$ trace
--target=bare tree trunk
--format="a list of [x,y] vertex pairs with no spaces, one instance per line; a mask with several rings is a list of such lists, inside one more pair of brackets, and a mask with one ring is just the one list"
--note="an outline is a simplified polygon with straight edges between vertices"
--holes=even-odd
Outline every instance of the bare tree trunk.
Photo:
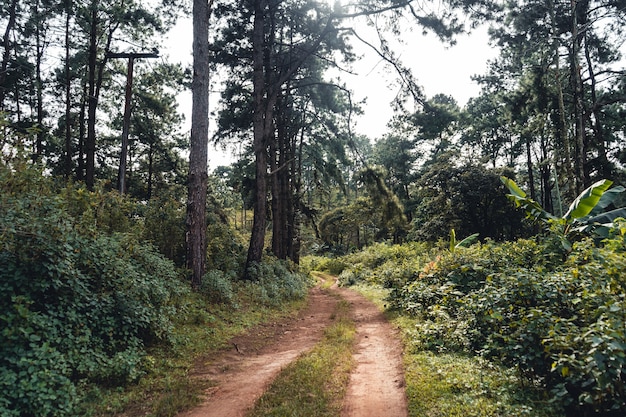
[[273,115],[269,108],[270,104],[266,98],[267,89],[265,84],[264,63],[264,0],[254,0],[253,50],[253,146],[255,158],[255,200],[252,231],[248,250],[243,279],[253,279],[250,273],[251,267],[261,261],[264,247],[267,209],[266,205],[267,183],[267,163],[266,124],[272,122],[266,118]]
[[605,143],[604,130],[602,122],[602,113],[601,108],[598,104],[596,75],[593,68],[591,54],[589,48],[589,44],[587,41],[587,31],[584,35],[585,41],[585,55],[589,73],[589,78],[591,82],[590,90],[591,96],[591,106],[593,110],[594,122],[593,121],[594,139],[594,144],[597,150],[598,154],[596,158],[598,171],[601,177],[607,179],[613,176],[611,164],[608,159]]
[[534,168],[532,160],[531,143],[531,139],[529,134],[525,134],[526,138],[525,139],[526,150],[527,164],[528,175],[529,185],[529,189],[532,200],[537,200],[534,176]]
[[147,190],[147,197],[149,201],[152,196],[153,183],[154,159],[154,143],[151,141],[148,152],[148,167]]
[[17,0],[12,0],[9,12],[8,20],[3,37],[2,42],[4,50],[0,70],[0,110],[4,110],[4,103],[8,86],[5,85],[7,72],[11,54],[11,47],[10,36],[16,22]]
[[104,69],[108,59],[107,56],[109,52],[114,33],[119,25],[119,22],[109,27],[105,45],[103,52],[103,58],[99,63],[97,59],[98,51],[98,27],[99,23],[98,14],[98,0],[92,0],[91,6],[91,13],[90,42],[88,60],[88,89],[89,93],[87,101],[88,106],[87,115],[87,137],[85,143],[85,183],[89,189],[93,189],[95,181],[95,163],[96,141],[96,112],[99,99],[99,95],[103,80]]
[[93,189],[95,178],[95,162],[96,134],[95,130],[96,114],[96,109],[98,101],[96,94],[96,76],[97,54],[97,28],[98,24],[97,11],[97,2],[93,0],[91,5],[90,36],[90,42],[88,58],[88,86],[87,109],[87,135],[85,143],[85,183],[89,189]]
[[570,71],[574,105],[576,145],[575,173],[576,181],[576,194],[579,194],[589,183],[585,170],[586,162],[586,143],[585,120],[585,114],[583,98],[583,85],[579,60],[580,40],[580,34],[578,28],[577,8],[578,0],[571,0],[572,40],[570,51]]
[[[274,150],[272,155],[273,163],[271,168],[272,172],[272,223],[273,227],[272,242],[272,249],[275,256],[280,259],[287,259],[291,251],[293,231],[293,206],[292,191],[290,187],[292,153],[288,117],[280,117],[277,123],[277,140],[269,148]],[[286,104],[289,98],[280,96],[277,102],[277,106],[285,116],[289,114],[289,109]]]
[[[558,117],[556,123],[556,135],[554,143],[555,152],[554,159],[556,189],[560,190],[559,183],[561,180],[564,186],[563,189],[568,198],[574,198],[574,187],[572,183],[574,177],[571,158],[571,148],[569,136],[567,129],[566,114],[561,75],[560,49],[557,26],[556,17],[555,5],[553,0],[549,0],[549,7],[552,35],[552,51],[554,55],[554,84],[557,90]],[[558,197],[558,206],[561,207],[561,197],[559,193]]]
[[41,68],[44,46],[42,45],[41,34],[42,19],[39,10],[39,1],[36,1],[34,5],[35,30],[36,52],[35,78],[36,98],[36,112],[37,128],[35,150],[33,157],[33,161],[37,161],[41,159],[43,152],[43,140],[45,133],[43,129],[43,83],[41,73]]
[[88,96],[88,83],[83,84],[83,96],[81,100],[79,119],[79,132],[78,139],[77,160],[76,179],[81,182],[85,177],[85,168],[86,164],[85,157],[85,141],[86,125],[85,126]]
[[71,179],[71,168],[72,157],[71,152],[72,148],[71,137],[71,128],[72,124],[71,117],[71,76],[69,59],[70,61],[70,25],[72,13],[72,0],[66,0],[66,11],[65,34],[65,61],[64,65],[65,79],[65,146],[64,165],[65,179]]
[[206,0],[193,0],[193,63],[191,136],[190,159],[188,182],[188,194],[186,224],[187,228],[187,265],[191,272],[191,283],[193,288],[199,288],[202,277],[206,271],[206,210],[208,171],[208,117],[209,95],[209,52],[208,35],[210,11],[211,4]]

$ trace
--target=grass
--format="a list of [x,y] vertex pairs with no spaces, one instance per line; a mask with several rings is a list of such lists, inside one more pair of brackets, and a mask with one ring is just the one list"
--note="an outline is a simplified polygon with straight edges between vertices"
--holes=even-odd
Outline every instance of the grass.
[[273,307],[260,306],[244,299],[237,309],[221,305],[210,305],[197,294],[191,294],[182,304],[186,306],[186,310],[176,325],[172,346],[156,348],[145,360],[145,367],[149,372],[136,384],[121,388],[110,389],[85,387],[88,397],[82,415],[98,417],[120,416],[129,417],[141,416],[154,417],[171,417],[198,404],[200,395],[211,383],[189,379],[189,375],[197,358],[215,353],[229,345],[228,341],[236,335],[257,324],[271,321],[294,314],[304,305],[305,300],[294,301]]
[[354,362],[352,356],[355,337],[355,325],[349,316],[349,303],[340,300],[333,315],[334,322],[325,330],[324,337],[309,353],[305,354],[284,369],[261,398],[257,402],[254,409],[248,417],[285,416],[294,417],[335,417],[340,415],[342,403]]
[[324,289],[328,289],[334,285],[337,277],[322,272],[316,271],[311,271],[311,276],[317,281],[320,288]]
[[[457,353],[435,353],[418,349],[412,343],[411,334],[415,332],[416,319],[400,315],[394,312],[386,312],[387,316],[400,330],[403,336],[406,389],[410,417],[514,417],[518,416],[551,417],[563,416],[562,412],[554,408],[544,397],[540,391],[528,386],[522,386],[515,370],[502,367],[478,357]],[[376,285],[359,284],[353,287],[384,310],[387,291]]]

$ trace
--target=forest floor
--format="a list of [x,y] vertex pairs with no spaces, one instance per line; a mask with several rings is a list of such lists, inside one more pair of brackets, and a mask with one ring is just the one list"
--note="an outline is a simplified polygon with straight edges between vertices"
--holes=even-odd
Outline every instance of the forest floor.
[[408,416],[402,360],[402,349],[399,336],[376,306],[355,291],[334,285],[329,288],[316,287],[311,290],[307,306],[294,317],[255,327],[231,341],[232,349],[217,356],[200,358],[196,364],[191,377],[211,381],[211,388],[207,389],[201,405],[180,415],[180,417],[244,417],[284,367],[312,349],[322,338],[324,330],[333,322],[333,312],[337,303],[343,299],[350,304],[352,318],[356,325],[356,347],[354,353],[355,364],[343,403],[341,417],[404,417]]

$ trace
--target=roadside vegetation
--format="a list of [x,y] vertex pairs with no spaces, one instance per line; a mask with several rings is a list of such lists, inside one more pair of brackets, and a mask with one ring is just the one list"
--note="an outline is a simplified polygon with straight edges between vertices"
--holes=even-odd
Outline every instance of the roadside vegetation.
[[575,416],[588,415],[619,416],[626,408],[622,375],[625,362],[625,312],[626,222],[617,220],[604,239],[581,238],[573,243],[569,252],[564,248],[561,236],[549,233],[534,238],[502,243],[486,242],[450,250],[446,242],[434,247],[420,242],[398,245],[376,244],[363,251],[334,259],[308,258],[308,268],[338,273],[342,285],[366,285],[386,289],[385,304],[405,337],[407,388],[412,416],[447,415],[516,415]]
[[[189,382],[188,374],[196,357],[220,350],[232,336],[255,324],[289,314],[301,306],[310,285],[310,279],[290,270],[287,264],[269,259],[253,269],[254,281],[245,282],[235,279],[237,260],[243,256],[236,237],[231,234],[213,242],[214,269],[204,277],[199,291],[191,291],[185,271],[162,253],[177,254],[179,243],[177,230],[184,222],[184,210],[175,204],[141,203],[101,189],[91,192],[80,186],[57,184],[33,166],[0,166],[0,306],[0,415],[5,416],[77,416],[136,415],[169,416],[194,404],[203,386]],[[209,227],[219,231],[219,221]]]
[[[203,387],[187,380],[196,357],[218,351],[231,336],[259,322],[290,313],[301,306],[311,283],[307,272],[320,269],[373,294],[403,331],[410,408],[413,416],[502,415],[609,417],[626,415],[626,148],[626,82],[623,56],[625,1],[480,1],[476,0],[348,2],[288,1],[215,2],[125,1],[54,2],[11,0],[0,3],[3,33],[0,72],[0,413],[1,417],[170,416],[194,403]],[[472,77],[480,92],[464,103],[443,91],[427,97],[411,70],[409,55],[391,47],[424,30],[452,46],[471,27],[487,29],[493,56],[483,73]],[[352,91],[340,73],[359,73],[358,45],[365,42],[382,61],[380,76],[398,93],[387,105],[392,112],[384,133],[372,138],[355,123],[375,120],[356,94],[375,90]],[[166,56],[151,61],[180,15],[192,11],[196,66],[186,69]],[[232,151],[233,163],[207,172],[208,141]],[[192,128],[185,127],[178,99],[192,87]],[[373,24],[377,42],[358,37],[361,24]],[[325,340],[324,355],[343,355],[349,343],[336,352]],[[324,369],[316,369],[314,384],[324,384]],[[208,90],[221,92],[209,109]],[[442,64],[421,58],[419,65]]]

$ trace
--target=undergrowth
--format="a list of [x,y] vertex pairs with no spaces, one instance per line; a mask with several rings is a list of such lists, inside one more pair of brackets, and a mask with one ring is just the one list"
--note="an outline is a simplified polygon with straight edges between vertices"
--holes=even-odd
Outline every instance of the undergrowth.
[[[154,202],[138,202],[99,186],[93,191],[72,183],[57,183],[34,165],[16,163],[12,166],[0,165],[0,415],[10,417],[27,416],[50,417],[89,416],[171,416],[195,403],[202,386],[189,383],[188,374],[196,356],[222,348],[232,336],[255,324],[286,314],[301,305],[310,285],[309,280],[286,263],[266,258],[257,268],[256,281],[243,283],[236,280],[237,274],[229,274],[213,269],[205,276],[201,292],[192,292],[184,270],[175,264],[180,243],[176,235],[180,221],[163,226],[168,234],[147,236],[145,228],[158,223],[163,213],[149,209]],[[231,267],[239,246],[230,238],[221,243],[214,240],[211,251],[225,262],[211,264]],[[174,204],[168,212],[183,214]]]
[[[389,320],[401,331],[404,347],[404,359],[406,390],[410,417],[490,417],[511,416],[556,417],[562,415],[558,407],[551,404],[545,392],[535,386],[524,384],[513,369],[497,365],[479,357],[457,352],[442,353],[429,351],[416,344],[415,330],[421,321],[388,309],[385,313]],[[352,287],[378,305],[382,309],[388,307],[390,290],[380,286],[362,282]]]

